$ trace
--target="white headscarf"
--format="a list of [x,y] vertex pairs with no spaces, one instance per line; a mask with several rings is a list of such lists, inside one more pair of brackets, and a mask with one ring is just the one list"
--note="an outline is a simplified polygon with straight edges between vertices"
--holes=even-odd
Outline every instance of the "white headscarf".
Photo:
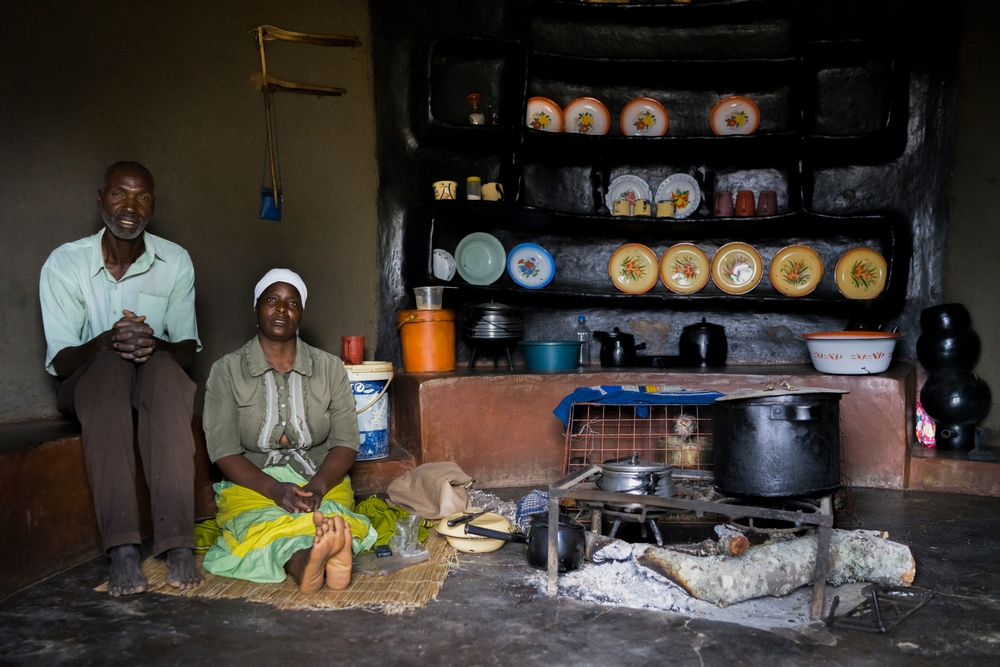
[[304,309],[307,297],[307,289],[303,281],[299,275],[293,271],[282,268],[275,268],[266,273],[256,285],[254,292],[254,297],[253,306],[255,307],[260,296],[269,286],[275,283],[282,282],[289,284],[297,288],[301,298],[302,304],[302,308]]

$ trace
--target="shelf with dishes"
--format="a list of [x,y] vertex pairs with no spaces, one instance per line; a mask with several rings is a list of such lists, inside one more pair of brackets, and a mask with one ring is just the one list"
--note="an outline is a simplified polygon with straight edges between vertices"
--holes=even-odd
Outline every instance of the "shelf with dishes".
[[555,304],[564,298],[607,300],[639,307],[652,301],[736,303],[746,301],[781,308],[870,307],[887,312],[902,306],[911,251],[903,224],[882,215],[839,218],[802,213],[773,216],[766,223],[746,218],[699,220],[665,220],[573,215],[520,207],[464,206],[456,202],[453,209],[436,205],[428,247],[427,279],[433,284],[448,284],[472,295],[489,294],[519,303]]

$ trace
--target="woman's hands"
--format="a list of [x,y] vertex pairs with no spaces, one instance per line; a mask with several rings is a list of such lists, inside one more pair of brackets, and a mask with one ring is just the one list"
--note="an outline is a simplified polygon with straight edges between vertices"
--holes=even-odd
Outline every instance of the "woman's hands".
[[266,495],[280,507],[292,513],[316,511],[321,503],[321,496],[296,485],[296,484],[274,480],[273,489]]

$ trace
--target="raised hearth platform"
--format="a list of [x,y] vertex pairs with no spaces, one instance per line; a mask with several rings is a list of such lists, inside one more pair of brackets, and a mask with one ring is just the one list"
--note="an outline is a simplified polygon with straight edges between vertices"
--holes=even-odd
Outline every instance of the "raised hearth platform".
[[895,489],[909,488],[911,432],[914,421],[916,371],[910,363],[895,363],[886,373],[868,376],[840,376],[817,373],[810,365],[730,366],[723,369],[581,369],[577,372],[545,374],[516,371],[457,371],[444,373],[396,374],[392,385],[394,447],[414,453],[419,462],[454,461],[476,479],[478,488],[549,484],[561,476],[565,445],[564,425],[551,413],[560,400],[577,388],[602,385],[676,385],[691,389],[711,389],[727,393],[743,387],[761,388],[787,380],[798,386],[838,388],[849,391],[840,402],[845,446],[842,471],[853,486]]

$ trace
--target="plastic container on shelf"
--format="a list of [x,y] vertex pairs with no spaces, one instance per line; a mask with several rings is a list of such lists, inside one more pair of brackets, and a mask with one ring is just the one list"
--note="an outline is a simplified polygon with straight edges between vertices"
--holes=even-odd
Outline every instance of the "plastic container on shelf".
[[417,310],[441,310],[443,303],[443,292],[445,288],[442,286],[421,286],[414,288]]
[[446,371],[455,370],[455,326],[456,312],[452,310],[402,310],[397,312],[397,326],[401,339],[403,364],[405,372],[425,372]]
[[576,337],[581,343],[578,362],[578,366],[589,366],[591,363],[591,347],[592,331],[586,323],[586,317],[583,315],[579,315],[576,329]]

